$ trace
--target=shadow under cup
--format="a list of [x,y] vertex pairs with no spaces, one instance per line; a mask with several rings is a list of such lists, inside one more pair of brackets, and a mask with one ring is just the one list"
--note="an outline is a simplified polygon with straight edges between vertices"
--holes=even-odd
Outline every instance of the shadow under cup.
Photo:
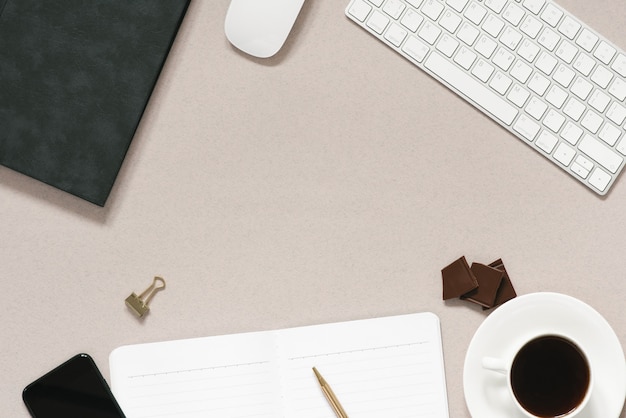
[[576,410],[585,399],[590,386],[590,369],[586,357],[574,343],[560,336],[549,335],[536,338],[528,342],[519,350],[514,359],[510,371],[510,382],[513,393],[518,403],[531,414],[538,417],[564,417]]

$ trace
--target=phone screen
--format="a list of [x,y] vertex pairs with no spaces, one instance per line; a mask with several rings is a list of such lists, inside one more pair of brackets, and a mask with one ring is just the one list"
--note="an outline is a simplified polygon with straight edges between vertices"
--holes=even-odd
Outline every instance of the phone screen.
[[26,387],[23,392],[23,399],[31,414],[35,418],[125,418],[124,414],[113,396],[108,385],[101,374],[92,358],[86,354],[79,354],[54,369]]

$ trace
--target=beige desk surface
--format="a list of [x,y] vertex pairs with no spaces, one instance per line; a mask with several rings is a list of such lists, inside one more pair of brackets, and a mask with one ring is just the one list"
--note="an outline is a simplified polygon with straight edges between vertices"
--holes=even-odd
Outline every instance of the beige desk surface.
[[[441,318],[450,414],[453,418],[469,418],[462,387],[462,366],[470,339],[488,313],[464,303],[442,302],[440,269],[463,254],[471,261],[489,262],[502,257],[519,294],[543,291],[564,292],[594,306],[609,322],[626,345],[626,317],[622,306],[626,295],[626,179],[622,177],[607,198],[601,199],[345,18],[346,0],[307,0],[287,46],[272,60],[251,59],[230,46],[222,31],[229,0],[193,0],[106,207],[102,209],[0,166],[0,375],[0,417],[28,417],[20,396],[23,386],[77,352],[89,352],[109,379],[108,354],[116,347],[127,344],[280,328],[432,310]],[[622,1],[561,0],[561,4],[625,48],[626,15]],[[125,297],[148,286],[155,274],[167,278],[167,289],[154,297],[150,314],[142,323],[124,306]]]

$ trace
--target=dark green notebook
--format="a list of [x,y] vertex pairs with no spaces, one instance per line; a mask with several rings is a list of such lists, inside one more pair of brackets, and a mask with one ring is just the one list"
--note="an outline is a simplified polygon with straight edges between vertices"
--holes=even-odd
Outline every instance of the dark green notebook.
[[190,0],[0,0],[0,164],[66,191],[98,205],[104,206]]

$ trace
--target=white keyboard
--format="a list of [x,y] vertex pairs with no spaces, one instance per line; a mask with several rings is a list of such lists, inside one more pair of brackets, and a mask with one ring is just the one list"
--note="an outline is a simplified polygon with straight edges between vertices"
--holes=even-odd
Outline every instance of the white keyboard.
[[598,194],[606,194],[624,167],[626,152],[624,122],[626,118],[626,53],[550,0],[351,0],[345,14],[359,25],[465,99],[541,154]]

